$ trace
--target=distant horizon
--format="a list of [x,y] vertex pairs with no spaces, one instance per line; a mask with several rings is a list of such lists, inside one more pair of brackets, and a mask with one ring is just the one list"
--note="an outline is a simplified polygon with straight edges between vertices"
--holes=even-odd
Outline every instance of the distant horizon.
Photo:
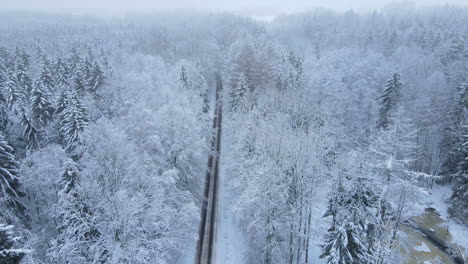
[[131,2],[126,0],[118,0],[113,3],[108,3],[109,0],[101,0],[97,4],[90,0],[77,1],[73,0],[69,1],[65,4],[58,0],[43,0],[41,5],[37,5],[37,1],[29,0],[19,0],[3,4],[0,8],[0,12],[20,12],[44,14],[70,15],[85,16],[108,17],[124,17],[138,15],[146,15],[166,13],[180,14],[189,13],[229,13],[240,15],[255,17],[272,17],[291,14],[308,12],[319,9],[325,9],[341,13],[351,10],[357,13],[366,13],[376,11],[380,11],[394,7],[404,7],[408,9],[416,9],[435,7],[448,5],[448,6],[465,8],[468,7],[468,1],[460,0],[448,0],[444,1],[434,0],[424,1],[420,0],[412,1],[394,1],[380,0],[376,1],[362,0],[355,1],[331,0],[326,3],[315,1],[310,1],[298,0],[292,1],[286,5],[280,1],[274,0],[269,3],[263,3],[267,0],[261,0],[255,1],[246,5],[246,0],[242,0],[235,3],[229,3],[232,1],[219,1],[219,3],[213,2],[214,0],[193,1],[187,0],[174,0],[170,5],[158,4],[159,1],[141,0],[135,0]]

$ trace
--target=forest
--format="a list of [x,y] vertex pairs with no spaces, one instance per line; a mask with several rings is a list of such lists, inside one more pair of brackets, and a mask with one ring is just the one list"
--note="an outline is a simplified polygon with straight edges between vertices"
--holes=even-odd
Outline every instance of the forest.
[[[106,19],[95,17],[13,12],[0,12],[0,264],[47,264],[122,263],[192,264],[198,235],[208,157],[211,152],[213,109],[216,103],[223,104],[221,167],[226,201],[223,205],[243,241],[242,263],[275,264],[330,263],[334,264],[401,263],[466,263],[468,256],[468,8],[446,6],[412,9],[396,6],[373,12],[340,12],[323,9],[278,16],[272,22],[226,13],[192,13],[145,15]],[[221,77],[223,86],[219,102],[215,102],[216,75]],[[218,257],[227,258],[213,263],[234,263],[219,249]],[[217,241],[226,239],[222,229]],[[432,226],[434,219],[443,223]]]

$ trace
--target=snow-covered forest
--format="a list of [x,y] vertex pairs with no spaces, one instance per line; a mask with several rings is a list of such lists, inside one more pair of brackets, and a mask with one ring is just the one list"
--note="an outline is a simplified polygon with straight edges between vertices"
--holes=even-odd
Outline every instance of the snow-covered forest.
[[[351,11],[341,13],[323,9],[277,17],[271,23],[231,14],[185,14],[132,16],[110,19],[11,12],[0,14],[0,263],[10,264],[155,263],[194,263],[193,255],[198,239],[207,164],[211,144],[216,75],[222,79],[223,128],[221,162],[225,201],[222,205],[243,238],[242,262],[256,264],[345,263],[464,263],[468,256],[468,9],[448,6],[416,9],[394,7],[362,14]],[[419,255],[431,241],[431,234],[444,240],[445,250],[436,243],[428,249],[434,254]],[[435,227],[427,226],[424,217],[436,217],[444,223]],[[218,240],[230,238],[219,233]],[[439,237],[438,228],[447,236]],[[422,233],[428,239],[421,242]]]

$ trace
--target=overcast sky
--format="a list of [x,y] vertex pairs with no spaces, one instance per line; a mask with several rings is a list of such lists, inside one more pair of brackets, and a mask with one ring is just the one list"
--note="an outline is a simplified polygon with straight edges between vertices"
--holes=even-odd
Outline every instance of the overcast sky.
[[[273,15],[285,12],[305,11],[317,7],[325,7],[341,11],[350,9],[352,8],[357,11],[365,11],[379,9],[387,5],[392,0],[0,0],[0,10],[17,10],[61,12],[80,14],[114,14],[121,15],[127,13],[146,12],[189,11],[227,11],[247,14],[252,15]],[[448,4],[468,6],[468,0],[413,0],[412,3],[416,6],[437,5]]]

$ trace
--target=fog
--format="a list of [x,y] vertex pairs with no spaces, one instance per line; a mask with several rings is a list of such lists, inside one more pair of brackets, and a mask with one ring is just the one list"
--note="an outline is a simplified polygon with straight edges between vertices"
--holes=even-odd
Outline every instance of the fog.
[[[274,15],[282,13],[300,12],[319,7],[328,8],[340,11],[351,9],[358,11],[366,11],[380,9],[388,5],[393,1],[387,0],[330,0],[326,1],[316,0],[291,0],[287,1],[281,0],[176,0],[169,1],[163,0],[14,0],[1,0],[0,10],[5,11],[17,10],[26,11],[38,11],[42,12],[84,14],[122,15],[128,13],[149,12],[206,11],[210,12],[225,11],[251,15]],[[405,4],[413,7],[418,7],[432,5],[442,5],[447,4],[451,5],[466,6],[468,1],[464,0],[417,0],[409,2],[405,2]]]

